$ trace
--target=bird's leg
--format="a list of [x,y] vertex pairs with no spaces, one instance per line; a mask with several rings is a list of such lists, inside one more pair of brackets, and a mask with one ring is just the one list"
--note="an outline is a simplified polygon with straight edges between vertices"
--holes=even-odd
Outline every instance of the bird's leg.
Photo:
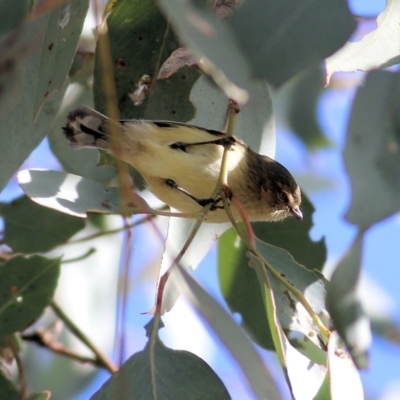
[[165,182],[168,186],[179,191],[184,194],[197,203],[201,206],[204,207],[209,204],[212,204],[210,210],[211,211],[215,210],[219,208],[224,208],[221,206],[217,206],[217,205],[221,200],[220,195],[219,197],[215,199],[211,198],[203,199],[199,199],[194,196],[184,189],[178,185],[177,184],[174,180],[170,179],[166,179]]
[[177,149],[186,152],[186,148],[192,146],[204,145],[211,144],[220,145],[224,147],[230,146],[236,142],[235,138],[231,137],[224,137],[222,138],[210,141],[198,142],[191,143],[179,142],[175,142],[169,146],[173,149]]

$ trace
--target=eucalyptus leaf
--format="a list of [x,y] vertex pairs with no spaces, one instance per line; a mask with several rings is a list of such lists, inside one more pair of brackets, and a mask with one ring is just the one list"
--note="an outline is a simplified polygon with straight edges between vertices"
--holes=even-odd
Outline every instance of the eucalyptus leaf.
[[25,17],[28,11],[30,0],[22,0],[18,1],[10,0],[2,0],[0,3],[0,38],[5,37],[3,36],[14,29],[18,28],[19,24],[21,24]]
[[338,71],[349,72],[353,72],[359,70],[366,71],[379,68],[385,68],[400,63],[400,45],[394,38],[400,37],[400,2],[397,0],[387,0],[385,9],[377,18],[377,27],[371,32],[365,35],[361,40],[348,42],[338,51],[326,59],[327,78],[328,82],[332,74]]
[[242,371],[255,395],[261,399],[275,399],[280,400],[282,397],[270,372],[251,342],[247,336],[236,324],[231,317],[219,303],[202,288],[186,270],[178,265],[176,275],[174,273],[173,282],[176,286],[175,290],[183,293],[190,303],[206,320],[241,367]]
[[[100,54],[101,45],[96,47],[96,54],[94,76],[94,101],[96,109],[103,113],[106,112],[106,98],[103,85],[104,81],[101,57],[109,56],[113,64],[113,70],[118,106],[122,119],[135,118],[160,119],[158,112],[155,108],[157,97],[161,95],[170,99],[182,92],[181,85],[186,83],[181,80],[178,85],[172,87],[164,82],[159,81],[163,88],[156,91],[158,70],[173,51],[178,48],[178,44],[165,18],[159,10],[155,1],[151,0],[121,0],[115,3],[107,19],[111,55],[104,55]],[[150,90],[144,89],[144,98],[141,104],[135,106],[131,96],[139,89],[140,83],[144,76],[148,76],[151,81]],[[187,115],[178,109],[176,117],[183,122],[193,118],[193,110],[191,115]],[[149,106],[148,103],[157,92],[157,96]],[[190,88],[187,92],[187,98],[190,92]],[[101,36],[99,40],[104,40]]]
[[0,337],[7,336],[17,331],[22,331],[39,317],[42,313],[45,307],[49,304],[53,297],[60,272],[60,259],[50,259],[35,255],[28,258],[21,256],[16,256],[3,263],[0,267]]
[[[221,291],[232,312],[239,312],[242,316],[242,323],[256,341],[262,346],[270,349],[274,347],[271,340],[269,327],[265,318],[265,313],[261,293],[253,288],[260,287],[257,278],[253,270],[247,266],[246,248],[232,228],[219,239],[218,258],[218,271]],[[312,214],[314,209],[307,197],[303,196],[303,210],[304,218],[302,222],[289,218],[279,223],[256,223],[252,224],[256,236],[263,241],[288,250],[298,262],[311,269],[321,269],[326,259],[326,246],[323,238],[318,242],[311,241],[309,233],[312,227]],[[304,266],[294,263],[292,272],[307,276]],[[301,276],[289,278],[293,282]],[[315,277],[315,273],[311,271],[311,277]],[[283,324],[283,328],[288,328],[287,324]],[[292,266],[292,260],[288,263]]]
[[35,393],[31,393],[28,398],[27,400],[49,400],[51,397],[51,393],[48,391],[43,391],[45,392]]
[[333,332],[330,337],[328,345],[329,373],[330,395],[330,400],[365,400],[363,387],[359,373],[357,369],[343,347],[341,346],[339,337],[336,332]]
[[255,270],[263,296],[266,320],[268,321],[275,350],[282,367],[283,371],[293,398],[297,400],[308,400],[318,389],[322,381],[326,371],[325,366],[317,364],[302,354],[290,344],[289,340],[285,335],[279,322],[278,315],[279,310],[276,303],[274,290],[271,281],[271,276],[267,272],[262,259],[254,254],[249,252],[249,265]]
[[352,196],[350,207],[346,215],[346,219],[364,229],[400,210],[400,204],[398,200],[400,188],[400,74],[383,71],[373,71],[368,74],[364,85],[359,88],[354,100],[348,127],[344,157],[346,168],[351,182]]
[[363,234],[359,233],[347,253],[338,264],[331,278],[328,288],[326,302],[327,308],[331,316],[334,325],[345,344],[358,368],[367,368],[368,364],[368,352],[372,340],[369,321],[362,307],[357,291],[356,292],[359,279],[361,267],[361,261]]
[[55,247],[64,243],[71,237],[85,227],[84,220],[43,207],[35,203],[25,196],[21,196],[8,204],[0,204],[0,213],[4,220],[4,241],[16,252],[29,253],[49,251]]
[[[41,205],[76,217],[85,218],[88,212],[106,213],[108,214],[121,213],[119,194],[118,188],[112,187],[107,187],[100,183],[78,176],[58,171],[42,170],[32,170],[21,170],[18,175],[19,184],[22,189],[32,200]],[[132,193],[132,203],[134,199],[142,209],[149,209],[147,205],[140,197]],[[133,214],[135,209],[131,208]]]
[[265,79],[275,86],[279,86],[293,76],[305,68],[320,62],[340,48],[348,39],[356,27],[356,22],[348,7],[347,0],[320,0],[316,1],[302,0],[254,0],[242,2],[227,22],[233,34],[251,69],[253,78]]
[[287,117],[288,124],[293,131],[307,146],[311,151],[319,148],[328,146],[331,142],[324,134],[317,118],[318,103],[323,90],[325,86],[325,77],[322,69],[318,66],[313,66],[301,73],[288,83],[289,88],[285,89],[290,93],[286,98],[288,104]]
[[[0,148],[7,149],[2,155],[0,162],[0,190],[4,187],[13,174],[45,136],[48,132],[56,115],[67,86],[66,77],[72,61],[88,6],[88,0],[70,0],[57,7],[53,7],[50,11],[25,21],[16,34],[15,40],[2,43],[0,65],[5,61],[4,56],[8,60],[7,65],[11,66],[13,70],[5,70],[9,81],[11,100],[1,99],[0,128]],[[40,0],[38,7],[44,2]]]
[[222,400],[230,399],[228,392],[220,379],[203,359],[187,351],[173,350],[165,346],[156,334],[151,333],[155,325],[153,320],[145,326],[149,340],[145,348],[128,359],[122,366],[90,399],[95,400],[108,400],[117,398],[121,400],[147,400],[151,398],[197,400],[197,399]]
[[[326,287],[326,281],[322,274],[315,270],[311,271],[296,262],[293,258],[287,251],[261,241],[258,239],[256,243],[257,249],[269,265],[283,278],[292,286],[301,292],[315,313],[325,320],[327,315],[325,307]],[[321,339],[311,317],[304,307],[294,295],[273,275],[269,273],[272,289],[274,294],[278,317],[283,329],[300,332],[307,336],[310,341],[314,342],[317,346],[321,347]]]
[[3,368],[0,371],[0,398],[10,400],[20,400],[20,395],[19,391],[13,382],[11,381],[11,377],[5,375]]
[[198,3],[176,0],[162,0],[158,3],[170,20],[182,43],[189,47],[199,59],[204,56],[207,60],[202,60],[201,66],[214,80],[222,89],[228,97],[240,103],[244,103],[248,100],[249,96],[248,90],[250,85],[250,69],[248,64],[237,44],[230,28],[222,21],[210,10]]

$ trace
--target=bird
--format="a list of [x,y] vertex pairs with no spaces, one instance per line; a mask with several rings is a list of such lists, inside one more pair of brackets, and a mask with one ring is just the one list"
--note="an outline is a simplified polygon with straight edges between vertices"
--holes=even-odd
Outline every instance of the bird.
[[[279,221],[291,216],[299,220],[303,219],[301,208],[301,190],[292,175],[283,165],[271,158],[253,151],[243,140],[219,131],[177,122],[150,120],[119,120],[117,126],[117,132],[111,144],[110,119],[93,109],[86,106],[81,106],[68,113],[66,125],[62,129],[72,148],[97,148],[114,155],[135,168],[143,177],[149,190],[157,197],[171,207],[186,215],[197,215],[205,205],[212,204],[204,222],[215,223],[229,222],[229,218],[224,208],[221,197],[211,198],[218,181],[224,149],[228,148],[227,163],[227,183],[229,191],[237,198],[250,221]],[[240,222],[242,215],[228,194],[228,204],[235,220]]]

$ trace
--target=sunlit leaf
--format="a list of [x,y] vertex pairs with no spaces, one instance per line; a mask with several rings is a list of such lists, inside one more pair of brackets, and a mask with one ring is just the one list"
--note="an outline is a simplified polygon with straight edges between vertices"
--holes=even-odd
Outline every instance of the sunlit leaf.
[[[18,177],[19,184],[23,190],[32,200],[41,205],[65,213],[82,218],[86,217],[88,211],[109,214],[121,212],[118,188],[112,187],[107,187],[100,183],[78,176],[58,171],[40,170],[24,170],[19,172]],[[142,206],[141,210],[149,209],[143,199],[132,193],[132,201],[136,200],[138,205]],[[132,208],[132,214],[136,210]]]
[[385,9],[377,18],[377,28],[364,36],[361,40],[354,42],[348,42],[338,51],[326,60],[327,76],[328,81],[333,73],[338,71],[351,72],[359,70],[365,71],[380,68],[384,68],[400,63],[400,47],[399,43],[395,38],[400,37],[400,2],[396,0],[387,0]]
[[339,336],[335,332],[331,334],[328,345],[328,352],[330,383],[330,400],[337,400],[349,399],[353,400],[364,400],[364,394],[363,387],[358,370],[347,353],[344,347],[340,345]]

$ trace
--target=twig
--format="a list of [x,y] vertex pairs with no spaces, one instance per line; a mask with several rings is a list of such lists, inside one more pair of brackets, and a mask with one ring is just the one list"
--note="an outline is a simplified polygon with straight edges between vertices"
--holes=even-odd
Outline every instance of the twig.
[[105,356],[77,326],[64,312],[57,304],[53,299],[50,303],[51,307],[56,314],[66,325],[70,331],[90,349],[94,354],[99,362],[108,370],[112,373],[117,372],[117,367]]
[[78,354],[52,339],[49,339],[47,332],[42,332],[38,330],[33,333],[28,335],[26,334],[21,336],[23,340],[28,341],[34,343],[51,351],[55,353],[72,359],[79,362],[91,364],[95,366],[107,369],[103,363],[96,359]]

